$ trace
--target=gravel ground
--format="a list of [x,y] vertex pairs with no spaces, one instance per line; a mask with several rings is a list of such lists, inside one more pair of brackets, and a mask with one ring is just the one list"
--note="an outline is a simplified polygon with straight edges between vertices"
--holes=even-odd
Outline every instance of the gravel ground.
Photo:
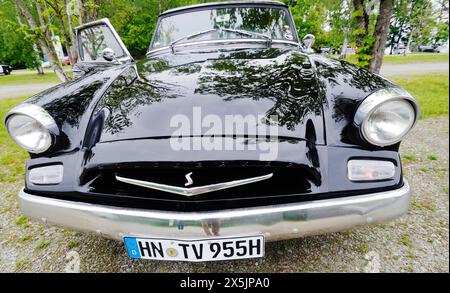
[[134,260],[128,259],[122,243],[103,239],[96,236],[68,231],[53,227],[43,227],[20,216],[15,197],[22,183],[0,183],[0,272],[57,272],[70,271],[93,272],[449,272],[449,187],[448,183],[449,135],[448,116],[421,120],[401,148],[405,173],[413,189],[413,198],[411,207],[408,213],[396,221],[386,224],[356,229],[344,232],[271,243],[267,244],[266,255],[264,259],[197,264]]

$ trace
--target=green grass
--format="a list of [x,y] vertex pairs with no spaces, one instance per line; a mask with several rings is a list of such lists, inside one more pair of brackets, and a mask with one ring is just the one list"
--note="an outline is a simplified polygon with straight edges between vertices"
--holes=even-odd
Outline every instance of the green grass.
[[36,249],[42,249],[48,246],[50,243],[49,241],[42,241],[37,244]]
[[431,161],[438,160],[437,156],[433,154],[430,154],[427,156],[428,160],[433,160]]
[[402,158],[407,161],[415,162],[419,160],[419,158],[417,156],[413,155],[403,155]]
[[[413,54],[409,54],[405,56],[401,55],[388,55],[384,56],[383,61],[383,65],[411,64],[418,63],[434,63],[449,62],[449,53],[436,54],[438,53],[415,53]],[[345,60],[356,65],[357,61],[357,55],[349,55]],[[337,58],[337,55],[332,57]]]
[[23,243],[27,241],[32,239],[32,236],[30,235],[24,235],[26,236],[22,236],[19,240],[20,243]]
[[16,225],[21,226],[27,226],[29,222],[29,220],[26,216],[22,215],[15,221]]
[[402,76],[393,76],[388,78],[404,88],[417,99],[422,111],[421,118],[442,115],[448,115],[449,111],[449,73],[435,73],[433,74],[418,74]]
[[60,81],[58,77],[57,77],[55,73],[45,73],[44,75],[32,74],[16,74],[15,76],[13,72],[12,74],[7,76],[1,75],[0,78],[0,86],[13,85],[29,84],[48,83],[60,83]]
[[69,241],[67,245],[69,249],[70,248],[71,249],[79,246],[80,244],[80,242],[76,240],[73,240]]
[[413,246],[413,244],[408,233],[404,233],[401,237],[401,241],[400,242],[404,245],[410,248],[414,247]]
[[26,259],[21,260],[16,262],[15,264],[16,268],[16,270],[20,271],[23,270],[27,270],[31,268],[32,267],[32,263],[31,259],[26,258]]
[[[22,179],[25,171],[25,166],[24,161],[29,157],[27,152],[23,150],[18,146],[14,142],[8,135],[3,123],[0,123],[0,183],[5,182],[14,182]],[[0,120],[3,120],[3,118],[10,109],[25,99],[25,96],[20,98],[0,100]]]

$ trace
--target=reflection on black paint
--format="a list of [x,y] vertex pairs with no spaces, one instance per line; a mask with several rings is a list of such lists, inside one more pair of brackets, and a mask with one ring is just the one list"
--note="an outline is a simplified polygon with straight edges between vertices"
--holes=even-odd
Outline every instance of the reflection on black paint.
[[126,81],[130,79],[125,75],[118,78],[113,84],[107,94],[103,97],[99,106],[100,109],[106,109],[109,114],[106,119],[104,127],[104,130],[112,134],[117,133],[128,127],[131,127],[133,122],[131,115],[139,116],[140,112],[135,110],[140,106],[145,105],[149,105],[160,102],[165,99],[178,97],[176,93],[169,93],[170,88],[168,85],[158,81],[147,82],[142,80],[137,80],[133,83],[129,85]]
[[[220,96],[226,101],[231,101],[236,99],[271,100],[274,106],[265,113],[267,118],[273,115],[278,116],[280,126],[285,126],[290,130],[294,130],[297,125],[303,123],[303,118],[310,114],[321,115],[323,101],[319,94],[310,65],[303,56],[295,53],[282,56],[276,59],[259,59],[257,63],[248,59],[243,59],[245,52],[235,53],[239,58],[233,59],[234,53],[227,59],[222,59],[210,64],[200,76],[198,80],[198,86],[195,92],[202,94],[214,94]],[[248,58],[254,58],[254,54]]]
[[[232,39],[241,38],[259,38],[259,36],[244,35],[219,29],[221,28],[247,31],[265,35],[275,39],[294,40],[288,14],[286,9],[262,7],[232,7],[230,8],[217,8],[205,10],[199,10],[178,14],[172,15],[162,18],[155,32],[154,43],[151,45],[155,48],[169,45],[172,42],[179,39],[199,32],[212,30],[210,32],[191,37],[188,39],[182,39],[180,43],[188,41]],[[190,21],[195,18],[195,22]]]
[[[139,62],[135,66],[138,78],[131,85],[124,82],[132,72],[125,73],[114,82],[100,102],[97,111],[106,109],[108,113],[103,130],[102,141],[171,135],[174,130],[169,124],[170,118],[179,114],[190,116],[194,106],[203,108],[202,115],[214,114],[221,115],[266,115],[267,118],[276,114],[282,135],[304,138],[304,125],[308,119],[313,119],[313,122],[322,124],[322,105],[325,101],[319,90],[311,64],[306,56],[292,50],[272,48],[229,52],[202,53],[192,54],[183,59],[183,56],[167,54]],[[269,119],[262,119],[266,124]],[[319,130],[322,136],[322,125]]]
[[81,116],[83,115],[92,98],[100,87],[103,85],[103,81],[96,81],[92,83],[80,86],[77,90],[59,98],[46,106],[45,109],[49,112],[54,114],[52,116],[58,124],[66,123],[73,127],[78,127],[79,125]]
[[344,61],[330,59],[318,56],[313,57],[318,76],[318,82],[321,89],[326,95],[328,103],[324,103],[325,117],[328,121],[328,127],[334,131],[327,132],[327,138],[328,144],[333,145],[345,144],[360,145],[366,145],[359,134],[359,130],[353,125],[353,119],[355,111],[361,100],[377,90],[388,87],[396,87],[391,83],[385,79],[366,70]]

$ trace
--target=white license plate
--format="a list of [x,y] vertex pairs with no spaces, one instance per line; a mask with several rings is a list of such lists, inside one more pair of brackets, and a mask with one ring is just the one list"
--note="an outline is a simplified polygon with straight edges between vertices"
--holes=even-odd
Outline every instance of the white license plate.
[[175,261],[189,261],[194,262],[242,259],[264,257],[264,245],[265,243],[263,234],[254,236],[223,238],[214,238],[194,240],[181,240],[157,238],[124,237],[125,244],[129,257],[136,259],[145,259]]

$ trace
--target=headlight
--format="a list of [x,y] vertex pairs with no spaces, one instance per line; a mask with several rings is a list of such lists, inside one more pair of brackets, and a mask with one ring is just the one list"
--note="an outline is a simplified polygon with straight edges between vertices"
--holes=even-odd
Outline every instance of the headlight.
[[364,139],[373,145],[382,146],[392,145],[400,141],[412,128],[417,120],[418,112],[418,106],[414,99],[406,92],[400,89],[385,89],[377,92],[366,98],[362,103],[358,109],[355,116],[355,122],[360,128]]
[[32,153],[42,153],[49,149],[52,144],[52,136],[49,129],[56,127],[56,124],[51,116],[43,109],[36,105],[24,104],[15,108],[9,112],[6,118],[6,127],[10,136],[11,136],[16,143],[26,150]]

